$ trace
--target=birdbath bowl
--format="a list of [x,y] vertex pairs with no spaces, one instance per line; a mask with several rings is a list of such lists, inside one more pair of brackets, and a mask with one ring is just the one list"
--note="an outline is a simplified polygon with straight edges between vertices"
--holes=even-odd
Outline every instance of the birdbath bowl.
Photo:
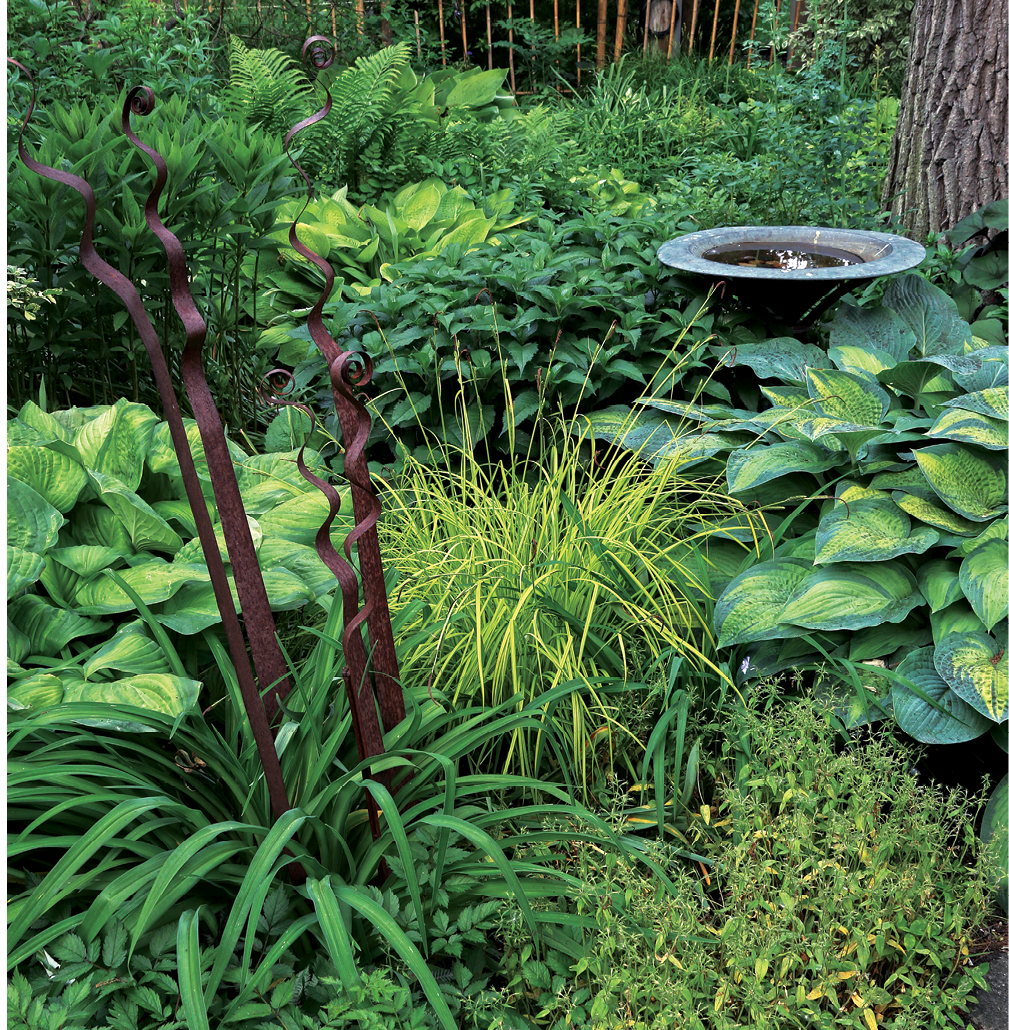
[[925,248],[900,236],[870,231],[800,226],[748,226],[715,229],[692,233],[664,243],[658,250],[659,260],[667,266],[705,278],[711,284],[723,283],[746,306],[786,323],[799,332],[809,327],[831,302],[857,282],[906,271],[919,265],[925,258]]

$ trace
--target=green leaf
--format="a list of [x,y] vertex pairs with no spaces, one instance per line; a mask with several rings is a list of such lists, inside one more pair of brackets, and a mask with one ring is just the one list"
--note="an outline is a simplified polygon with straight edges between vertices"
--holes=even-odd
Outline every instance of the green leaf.
[[7,474],[28,485],[60,512],[67,513],[73,506],[88,479],[81,465],[65,455],[45,447],[33,446],[29,447],[9,447],[7,451]]
[[926,386],[942,373],[942,366],[928,360],[922,359],[911,361],[903,361],[888,369],[877,374],[877,379],[882,383],[891,387],[898,393],[917,399],[922,395]]
[[201,955],[199,940],[199,909],[185,911],[179,918],[177,938],[178,979],[180,997],[187,1024],[193,1030],[211,1030],[202,988]]
[[66,521],[59,511],[28,485],[8,475],[7,484],[7,545],[43,556],[58,537],[59,531]]
[[951,248],[958,249],[987,228],[997,233],[1005,230],[1009,221],[1007,214],[1007,201],[1003,199],[994,201],[976,209],[964,218],[945,234]]
[[1001,779],[986,806],[979,833],[981,841],[990,847],[992,860],[990,876],[997,891],[998,900],[1003,912],[1009,911],[1009,773]]
[[927,434],[930,436],[950,439],[1002,452],[1009,448],[1009,423],[977,413],[956,408],[952,408],[941,414]]
[[444,107],[482,107],[492,102],[503,84],[507,71],[506,67],[480,72],[474,75],[461,77],[445,99]]
[[46,566],[45,559],[41,556],[18,547],[7,546],[7,601],[25,587],[37,582]]
[[840,459],[834,454],[826,453],[814,445],[797,441],[771,444],[737,449],[730,454],[726,463],[726,473],[728,492],[734,494],[757,486],[793,472],[819,473],[838,464]]
[[969,410],[1004,421],[1009,420],[1009,385],[990,388],[961,396],[945,403],[946,407]]
[[947,560],[935,559],[925,563],[917,570],[916,577],[918,586],[930,608],[934,612],[940,611],[965,596],[960,584],[958,564]]
[[975,522],[985,521],[1006,511],[1006,495],[1007,479],[1004,465],[956,443],[917,448],[914,452],[914,457],[933,490],[950,509]]
[[911,519],[889,499],[863,498],[846,504],[842,502],[821,519],[816,534],[816,565],[845,561],[884,561],[906,553],[922,554],[938,541],[939,535],[933,530],[920,527],[911,532]]
[[116,564],[123,556],[121,551],[114,548],[90,545],[76,546],[53,548],[48,552],[47,557],[84,579],[88,579],[97,573]]
[[397,194],[392,201],[398,215],[410,228],[419,232],[433,220],[439,209],[443,195],[446,191],[444,184],[437,180],[431,179],[417,185],[409,197],[402,198],[403,191]]
[[910,681],[919,692],[938,705],[938,710],[898,680],[894,681],[891,688],[894,716],[899,726],[913,738],[923,743],[953,744],[973,740],[987,731],[992,722],[976,711],[953,692],[936,670],[934,662],[935,648],[927,647],[912,652],[896,669],[897,675]]
[[721,648],[731,647],[738,643],[803,635],[804,631],[782,624],[781,613],[790,597],[806,577],[810,565],[796,559],[784,558],[761,563],[743,572],[729,583],[716,604],[713,627]]
[[976,532],[977,524],[965,519],[934,503],[921,497],[893,490],[891,497],[900,509],[919,520],[946,532],[958,535],[971,535]]
[[17,682],[7,690],[8,708],[44,708],[59,704],[63,699],[64,690],[62,682],[56,675],[45,673],[38,673]]
[[310,417],[298,408],[289,405],[282,408],[270,423],[265,436],[265,446],[267,451],[272,453],[283,452],[286,456],[306,442],[312,430],[312,423]]
[[77,433],[74,442],[86,468],[90,471],[113,477],[123,483],[128,490],[135,491],[139,486],[145,458],[159,418],[145,405],[121,399],[96,418],[84,424]]
[[179,550],[183,543],[181,538],[149,505],[124,483],[112,476],[89,470],[88,475],[98,490],[102,500],[114,513],[126,528],[133,546],[139,551],[154,550],[173,553]]
[[114,637],[86,662],[83,667],[85,679],[90,679],[101,670],[110,669],[129,674],[167,674],[172,672],[171,665],[159,644],[147,635],[143,623],[138,620],[119,629]]
[[830,343],[832,347],[849,346],[865,347],[890,354],[896,363],[904,361],[915,343],[915,336],[903,320],[891,308],[883,306],[868,308],[842,303],[830,325]]
[[1009,607],[1009,544],[1003,539],[989,539],[968,554],[960,566],[959,582],[964,594],[986,629],[990,631],[995,624],[1006,618]]
[[911,572],[895,562],[887,564],[835,564],[816,570],[796,588],[781,614],[782,621],[811,629],[828,630],[855,630],[890,622],[901,622],[911,610],[924,602]]
[[822,349],[814,345],[804,344],[793,338],[779,337],[765,340],[757,344],[743,344],[733,347],[711,347],[711,354],[729,369],[737,364],[751,367],[759,379],[782,379],[800,383],[805,381],[807,369],[821,367],[826,364],[826,357]]
[[983,630],[980,620],[966,601],[954,602],[954,603],[945,609],[931,613],[930,618],[934,641],[937,643],[944,638],[954,633]]
[[982,290],[996,290],[1007,283],[1006,258],[1006,249],[997,247],[984,254],[979,254],[973,257],[963,269],[963,278],[965,282]]
[[999,645],[993,637],[980,631],[953,633],[938,641],[935,650],[935,665],[938,672],[957,695],[984,716],[996,722],[1005,722],[1009,715],[1009,663],[1004,646]]
[[[313,488],[310,493],[302,494],[280,504],[259,517],[259,523],[264,537],[272,539],[279,538],[306,545],[314,545],[315,537],[329,513],[329,503],[323,494]],[[332,527],[331,537],[338,545],[352,526],[353,515],[349,487],[340,489],[340,508]]]
[[[185,585],[210,581],[206,565],[169,563],[159,558],[152,558],[119,572],[121,578],[149,605],[165,601]],[[121,587],[105,576],[98,575],[78,589],[73,601],[82,614],[101,615],[134,610],[134,602]]]
[[[201,686],[199,681],[161,673],[135,675],[111,682],[94,682],[82,681],[64,686],[64,703],[85,702],[114,706],[121,705],[163,713],[173,719],[190,710],[196,704]],[[109,717],[78,719],[79,724],[127,732],[154,732],[157,727],[138,722],[110,708]]]
[[8,605],[8,614],[13,623],[30,639],[32,653],[39,655],[55,656],[73,639],[102,632],[109,627],[110,623],[90,618],[85,618],[74,613],[54,606],[38,595],[29,594],[16,599]]
[[849,643],[848,659],[853,662],[884,658],[892,654],[902,647],[920,647],[931,643],[932,635],[929,628],[907,624],[901,627],[887,624],[854,632]]
[[828,352],[828,357],[839,370],[868,378],[893,367],[897,364],[897,359],[887,351],[873,349],[863,346],[844,345],[840,346],[831,346]]
[[961,351],[970,340],[969,326],[960,318],[955,302],[946,293],[919,275],[909,274],[891,281],[884,295],[884,304],[893,309],[914,333],[922,356],[926,358],[936,354]]
[[819,415],[839,420],[852,426],[870,429],[877,427],[889,408],[889,398],[876,382],[851,373],[834,370],[807,369],[806,379],[808,392]]
[[135,550],[126,527],[111,509],[100,503],[86,503],[76,505],[73,514],[72,536],[75,543],[82,546],[108,549],[124,557],[133,556]]

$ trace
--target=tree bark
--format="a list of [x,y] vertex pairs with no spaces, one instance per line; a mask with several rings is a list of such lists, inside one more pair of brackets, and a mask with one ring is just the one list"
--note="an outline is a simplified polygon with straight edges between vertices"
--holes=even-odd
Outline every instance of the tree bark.
[[918,0],[912,14],[909,55],[902,92],[901,107],[882,196],[891,206],[891,220],[902,225],[905,233],[921,241],[931,232],[946,231],[979,206],[1007,197],[1007,144],[1006,127],[1009,90],[1007,24],[1008,0]]

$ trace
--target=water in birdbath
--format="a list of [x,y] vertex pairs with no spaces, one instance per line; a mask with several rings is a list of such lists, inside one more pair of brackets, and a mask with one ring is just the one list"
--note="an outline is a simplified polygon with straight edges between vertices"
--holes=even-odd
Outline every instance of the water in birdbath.
[[719,245],[704,252],[704,259],[719,263],[741,267],[770,268],[785,270],[794,270],[841,267],[862,263],[863,259],[854,253],[831,247],[816,244],[783,242],[768,246],[759,246],[753,243],[744,242]]

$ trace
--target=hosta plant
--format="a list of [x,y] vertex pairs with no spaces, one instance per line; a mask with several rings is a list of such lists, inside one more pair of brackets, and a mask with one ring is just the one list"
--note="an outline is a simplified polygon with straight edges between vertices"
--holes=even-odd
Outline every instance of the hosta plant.
[[[186,671],[170,662],[162,646],[165,629],[194,641],[221,621],[167,426],[146,406],[121,400],[114,405],[49,413],[29,401],[7,425],[7,561],[9,706],[28,707],[65,701],[122,702],[178,715],[193,704],[197,690],[195,652]],[[329,508],[320,494],[301,477],[286,428],[291,422],[283,412],[267,434],[268,453],[250,456],[232,443],[232,454],[271,604],[275,610],[302,607],[318,599],[326,603],[335,581],[310,545]],[[190,421],[187,431],[224,559],[228,560],[198,430]],[[316,451],[306,451],[306,462],[319,473],[325,468]],[[137,615],[147,613],[153,621],[145,625]]]

